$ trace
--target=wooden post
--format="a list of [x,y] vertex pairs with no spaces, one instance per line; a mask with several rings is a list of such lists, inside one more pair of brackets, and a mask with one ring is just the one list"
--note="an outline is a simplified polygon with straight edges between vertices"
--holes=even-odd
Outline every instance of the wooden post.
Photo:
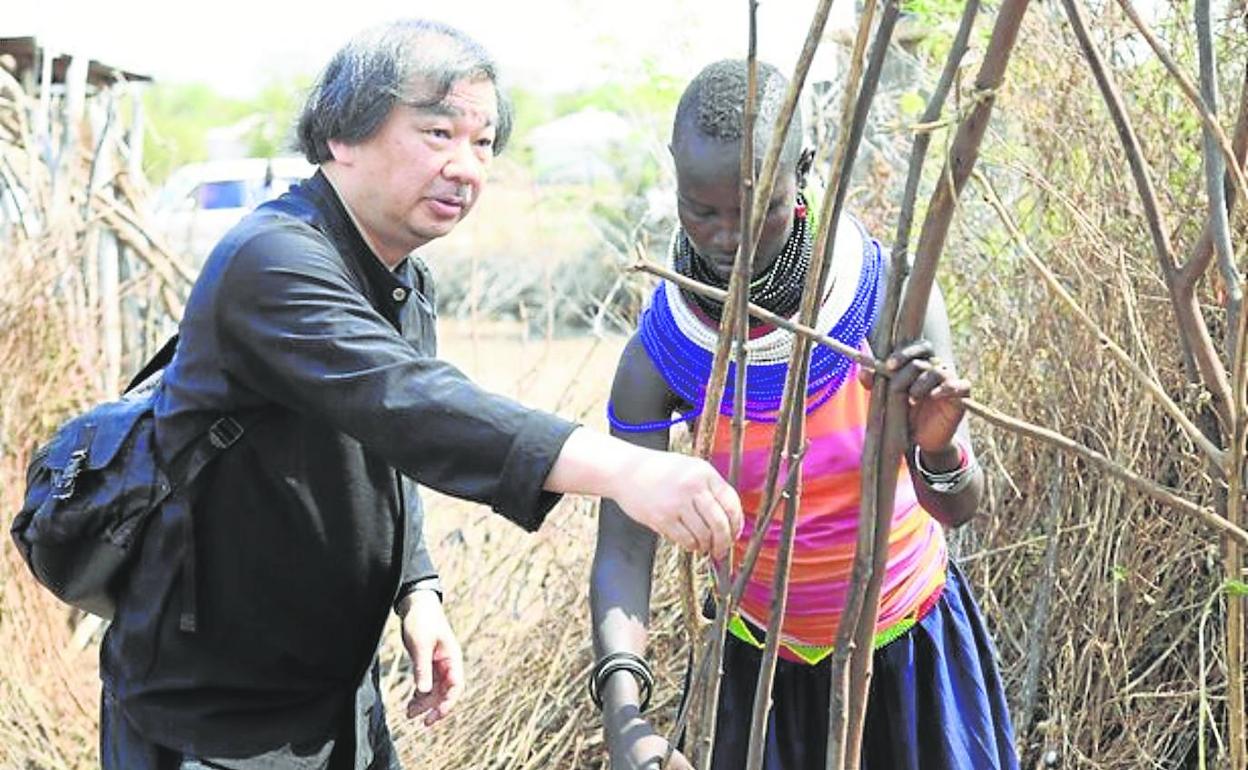
[[[853,629],[849,639],[838,629],[837,648],[849,655],[843,692],[838,678],[833,680],[833,698],[829,710],[829,748],[826,767],[856,770],[860,765],[861,741],[881,589],[899,465],[908,442],[907,401],[903,394],[892,395],[878,380],[872,392],[863,469],[863,496],[850,595],[863,591],[859,618],[842,618],[842,629]],[[894,343],[919,337],[939,259],[958,196],[971,172],[1029,0],[1003,0],[975,84],[973,108],[959,124],[945,166],[931,200],[920,236],[913,270],[895,320],[883,315],[878,322],[887,325]],[[836,714],[837,693],[842,691],[848,714]],[[883,357],[891,353],[891,348],[876,352]]]

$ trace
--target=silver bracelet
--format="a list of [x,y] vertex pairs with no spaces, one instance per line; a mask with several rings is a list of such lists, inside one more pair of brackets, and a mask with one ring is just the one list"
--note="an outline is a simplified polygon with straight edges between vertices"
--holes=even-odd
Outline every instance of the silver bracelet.
[[937,493],[950,495],[959,493],[970,485],[979,467],[978,461],[967,448],[959,446],[962,460],[958,468],[950,471],[934,472],[927,469],[922,465],[920,458],[921,449],[916,444],[914,448],[913,461],[914,469],[921,480],[928,488]]

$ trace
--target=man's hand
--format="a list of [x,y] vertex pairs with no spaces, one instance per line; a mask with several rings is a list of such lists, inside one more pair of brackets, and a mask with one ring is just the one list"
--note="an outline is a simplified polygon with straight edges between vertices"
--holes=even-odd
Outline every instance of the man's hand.
[[407,718],[412,719],[424,714],[424,725],[431,725],[449,714],[462,692],[464,681],[464,667],[462,651],[444,613],[440,599],[434,591],[417,589],[404,597],[399,606],[403,642],[412,662],[415,691],[407,706]]
[[596,495],[613,499],[628,517],[689,550],[723,557],[741,530],[743,520],[740,501],[736,492],[709,463],[683,455],[645,448],[580,427],[569,436],[546,480],[545,489],[556,492]]
[[678,454],[637,448],[638,457],[619,473],[615,490],[610,496],[630,518],[673,541],[686,550],[711,554],[717,558],[725,557],[742,526],[741,504],[737,493],[708,462]]

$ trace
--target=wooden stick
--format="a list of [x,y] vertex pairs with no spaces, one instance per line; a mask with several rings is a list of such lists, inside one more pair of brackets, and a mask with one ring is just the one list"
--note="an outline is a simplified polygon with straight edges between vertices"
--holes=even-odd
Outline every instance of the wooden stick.
[[[780,503],[787,499],[786,494],[778,495],[757,521],[724,609],[715,618],[716,629],[711,634],[723,634],[731,617],[735,613],[761,551],[762,542]],[[705,678],[709,670],[710,654],[701,656],[702,663],[694,667],[689,687],[690,691]],[[685,699],[671,732],[671,736],[680,736],[685,727],[690,712],[689,699]],[[788,490],[794,476],[800,472],[801,464],[806,448],[803,446],[802,454],[791,462],[784,486]],[[676,740],[668,740],[668,749],[661,763],[664,767],[670,761]]]
[[[847,762],[853,741],[847,735],[855,710],[865,711],[866,692],[857,694],[860,702],[854,702],[855,695],[846,689],[846,673],[852,648],[848,642],[860,610],[854,605],[862,599],[863,574],[852,574],[846,606],[837,629],[837,640],[831,664],[831,683],[828,713],[828,741],[825,762],[828,767],[841,767]],[[889,0],[885,6],[872,49],[871,58],[860,94],[850,141],[851,149],[840,172],[841,179],[848,180],[852,169],[852,163],[874,93],[899,15],[899,3]],[[890,317],[888,313],[895,312],[896,301],[889,310],[888,297],[896,298],[905,270],[891,273],[881,320]],[[864,518],[860,517],[855,555],[871,550],[869,530],[862,529]],[[848,184],[844,182],[838,185],[831,228],[836,229]],[[864,458],[870,457],[871,432],[868,426]],[[863,465],[864,478],[870,475],[870,467]]]
[[[802,52],[772,133],[772,141],[763,165],[760,189],[756,191],[753,219],[757,226],[748,248],[754,250],[774,184],[784,138],[787,134],[801,89],[820,41],[831,6],[831,0],[821,0],[812,20]],[[762,510],[769,510],[777,494],[776,481],[782,449],[787,438],[793,409],[785,407],[792,404],[792,395],[800,388],[799,402],[804,405],[805,377],[804,373],[791,367],[787,378],[765,483]],[[807,293],[810,297],[811,307],[817,309],[817,305],[813,304],[820,291],[821,268],[821,251],[812,262],[811,271],[803,297],[803,312],[807,307]],[[814,317],[814,309],[801,315],[809,323]],[[686,584],[691,582],[692,568],[690,563]],[[807,343],[807,357],[809,352],[808,342],[794,346],[798,348]],[[721,322],[721,346],[724,338]],[[797,349],[792,360],[798,360]],[[696,692],[696,686],[691,685],[691,692]],[[732,286],[728,294],[731,299]]]
[[[729,287],[730,302],[726,306],[720,329],[721,346],[726,332],[730,327],[735,365],[729,482],[735,489],[739,480],[744,437],[744,413],[747,382],[746,347],[749,337],[749,315],[745,310],[757,241],[755,230],[761,231],[761,222],[753,216],[755,184],[754,150],[758,87],[757,44],[757,0],[747,0],[749,15],[749,33],[747,63],[747,85],[740,153],[740,216],[738,246]],[[701,770],[709,770],[713,754],[726,626],[716,623],[710,641],[709,676],[700,698],[700,712],[694,734],[699,742],[694,745],[694,765]],[[730,589],[733,552],[732,547],[715,568],[717,607],[726,608]],[[705,405],[698,429],[718,419],[720,403],[717,399],[713,415],[708,415],[709,400]],[[777,149],[783,145],[783,134],[771,137],[770,146]],[[705,456],[709,456],[711,444],[707,442]]]
[[[805,443],[806,394],[809,372],[811,341],[796,335],[789,359],[781,409],[781,421],[775,433],[764,488],[770,494],[777,477],[782,448],[787,440],[789,456],[794,456]],[[855,113],[863,107],[863,102],[853,97],[862,72],[862,58],[875,10],[875,0],[867,0],[862,12],[858,33],[851,56],[844,111],[831,170],[834,175],[831,200],[844,201],[837,190],[848,185],[847,173],[839,173],[852,164],[855,142],[853,130]],[[804,287],[799,316],[802,323],[808,326],[813,323],[823,298],[835,245],[835,232],[840,212],[836,203],[830,206],[825,202],[821,213],[814,253]],[[752,716],[753,760],[760,767],[766,717],[777,655],[782,614],[773,614],[768,618],[767,639],[755,691],[755,708]],[[786,524],[782,529],[781,552],[791,551],[801,484],[799,475],[788,488],[791,496],[786,505]],[[788,568],[779,568],[772,591],[787,591]],[[781,596],[778,606],[783,607],[785,599]],[[777,606],[777,598],[773,592],[773,606]]]
[[1225,368],[1215,350],[1202,313],[1193,291],[1194,279],[1185,285],[1176,265],[1174,254],[1142,149],[1118,91],[1100,53],[1091,41],[1082,7],[1077,0],[1063,0],[1068,18],[1089,65],[1123,146],[1145,213],[1156,256],[1175,311],[1180,341],[1186,358],[1194,362],[1200,380],[1212,396],[1212,407],[1227,431],[1232,425],[1230,383]]
[[[931,140],[931,132],[913,128],[915,134],[892,252],[891,269],[908,276],[909,268],[908,249],[913,216],[924,163]],[[920,120],[921,125],[933,125],[940,119],[947,96],[968,46],[969,39],[979,7],[979,0],[967,0],[954,38],[939,77]],[[896,295],[887,294],[883,312],[884,317],[892,317],[900,300],[900,285]],[[874,343],[880,349],[886,349],[883,335],[877,333]],[[877,332],[883,330],[884,335],[892,331],[877,324]]]
[[[771,325],[806,337],[850,358],[862,366],[873,368],[879,363],[874,357],[817,331],[811,327],[780,316],[754,303],[748,303],[747,308],[749,314]],[[718,301],[724,301],[729,296],[726,291],[684,276],[664,266],[648,261],[640,260],[632,264],[629,269],[650,274],[670,281],[680,287]]]
[[[1181,288],[1189,293],[1194,292],[1195,283],[1204,273],[1212,262],[1214,252],[1212,222],[1206,221],[1204,228],[1191,257],[1180,269],[1179,284]],[[1232,147],[1235,163],[1242,169],[1248,161],[1248,67],[1241,82],[1237,121],[1232,136]],[[1235,188],[1228,175],[1223,181],[1228,215],[1233,209],[1236,201]]]
[[1087,313],[1042,260],[1032,250],[988,180],[977,170],[973,175],[984,193],[984,199],[992,207],[1029,264],[1037,270],[1045,282],[1082,325],[1096,335],[1102,346],[1112,354],[1179,425],[1209,462],[1211,468],[1219,478],[1226,479],[1226,453],[1215,445],[1189,418],[1155,379],[1134,361]]
[[1069,452],[1082,458],[1125,483],[1135,490],[1177,511],[1196,518],[1220,534],[1232,539],[1242,546],[1248,546],[1248,532],[1215,513],[1211,508],[1198,505],[1180,496],[1177,492],[1141,476],[1109,459],[1104,455],[1058,432],[1013,417],[971,399],[967,399],[963,402],[968,412],[996,426]]
[[[773,138],[786,135],[796,107],[797,99],[822,36],[831,6],[831,0],[821,0],[811,21],[803,48],[773,132]],[[788,396],[796,389],[799,372],[790,369],[786,381],[765,477],[762,509],[769,509],[778,492],[777,482],[781,457],[788,437],[792,413],[783,405],[789,403]],[[771,147],[764,163],[764,186],[756,200],[769,201],[771,188],[767,185],[769,171],[774,179],[780,148]],[[816,243],[810,271],[815,278],[815,292],[822,293],[822,266],[827,261],[821,261],[824,250]],[[799,318],[808,328],[816,315],[806,313],[806,295],[804,290]],[[755,213],[760,224],[766,213],[763,209]],[[807,286],[812,285],[808,276]],[[797,360],[796,354],[791,360]]]
[[[747,770],[762,770],[767,740],[767,723],[772,701],[772,688],[779,649],[782,622],[787,606],[787,594],[801,493],[802,475],[801,470],[790,474],[783,495],[785,510],[780,536],[780,544],[772,584],[766,637],[753,699],[750,736],[747,752]],[[790,462],[800,468],[802,461],[791,456]]]
[[[771,196],[783,147],[783,142],[776,142],[775,137],[786,137],[790,128],[800,95],[821,40],[831,8],[831,0],[820,0],[810,23],[793,75],[789,80],[785,96],[775,120],[772,131],[773,142],[769,147],[759,176],[760,184],[755,200],[756,204],[752,216],[757,223],[764,221]],[[757,248],[757,240],[761,232],[761,225],[755,233],[755,241],[750,248]]]
[[[1202,145],[1205,183],[1209,209],[1208,222],[1216,256],[1226,287],[1228,317],[1235,318],[1243,300],[1242,279],[1235,263],[1230,237],[1227,197],[1223,183],[1227,173],[1226,162],[1219,150],[1219,139],[1207,122],[1202,131]],[[1196,0],[1194,10],[1197,37],[1201,95],[1205,108],[1216,116],[1218,108],[1218,95],[1216,63],[1212,39],[1209,0]],[[1237,167],[1231,172],[1234,176],[1239,170],[1233,146],[1228,158]],[[1233,336],[1228,336],[1227,351],[1233,351],[1236,347]],[[1236,325],[1228,323],[1228,335],[1234,335]]]
[[[1101,454],[1059,433],[1012,416],[969,398],[962,401],[967,411],[996,426],[1077,455],[1124,482],[1137,491],[1180,512],[1193,516],[1220,533],[1248,547],[1248,532],[1227,522],[1211,510],[1184,499],[1175,492],[1138,475]],[[841,344],[801,324],[786,322],[785,328],[799,336],[843,353]],[[855,360],[868,370],[885,377],[889,376],[883,361],[855,353]],[[687,283],[680,283],[684,287],[709,297],[722,296],[722,290],[686,279]],[[636,269],[662,276],[667,270],[648,264],[634,265]],[[767,311],[750,305],[751,313],[767,321]]]
[[[1227,348],[1231,356],[1232,392],[1231,413],[1233,421],[1229,445],[1229,475],[1224,514],[1230,525],[1242,526],[1244,519],[1244,501],[1245,437],[1248,433],[1248,374],[1245,370],[1245,357],[1248,350],[1248,309],[1245,305],[1241,277],[1230,243],[1228,197],[1224,186],[1225,170],[1213,132],[1206,126],[1203,135],[1206,189],[1209,209],[1207,220],[1228,293],[1227,308],[1228,319]],[[1227,686],[1227,730],[1231,768],[1248,768],[1248,747],[1245,743],[1246,722],[1245,705],[1245,653],[1244,598],[1228,594],[1225,627]],[[1196,0],[1194,9],[1198,46],[1202,97],[1208,109],[1215,114],[1218,108],[1217,71],[1212,37],[1209,0]],[[1224,574],[1227,581],[1242,579],[1243,555],[1240,545],[1229,539],[1224,542]],[[1230,162],[1238,167],[1239,160],[1233,153]]]
[[1214,135],[1218,148],[1228,164],[1231,180],[1241,197],[1248,199],[1248,184],[1243,171],[1235,162],[1235,154],[1227,137],[1210,107],[1206,104],[1191,81],[1161,44],[1149,27],[1138,14],[1130,0],[1117,0],[1120,6],[1178,84],[1181,90],[1196,110],[1205,128]]
[[[835,714],[830,703],[827,768],[857,769],[860,765],[861,741],[874,647],[874,638],[899,466],[908,441],[908,398],[880,386],[872,390],[872,407],[876,421],[868,424],[867,439],[870,452],[864,450],[864,494],[860,512],[860,530],[851,579],[851,597],[855,586],[866,586],[858,619],[850,615],[853,643],[848,652],[847,715]],[[1003,0],[975,84],[975,103],[956,131],[950,153],[930,203],[919,238],[914,269],[908,280],[893,332],[894,340],[916,339],[921,332],[935,273],[958,197],[976,161],[991,112],[1028,5],[1028,0]],[[835,660],[833,686],[839,685]],[[845,642],[838,628],[838,647]],[[843,758],[833,754],[843,746]]]

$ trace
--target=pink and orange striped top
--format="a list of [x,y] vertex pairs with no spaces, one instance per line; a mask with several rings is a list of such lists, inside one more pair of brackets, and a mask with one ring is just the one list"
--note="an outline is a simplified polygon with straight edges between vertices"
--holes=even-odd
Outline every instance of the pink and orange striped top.
[[[828,655],[846,599],[855,546],[861,491],[861,465],[869,392],[858,379],[856,363],[842,385],[831,398],[806,416],[809,446],[803,460],[803,485],[795,538],[786,612],[781,627],[782,656],[814,664]],[[920,507],[904,461],[897,484],[886,571],[876,632],[877,647],[905,633],[935,604],[945,584],[947,549],[942,526]],[[746,514],[746,525],[734,548],[734,564],[740,564],[757,521],[775,424],[747,421],[738,491]],[[773,518],[757,563],[743,595],[739,614],[757,627],[766,628],[782,527],[782,513]],[[711,462],[727,478],[731,454],[731,428],[728,416],[720,416]],[[761,647],[747,627],[737,617],[730,627],[736,636]],[[788,469],[782,465],[779,479],[785,479]]]

